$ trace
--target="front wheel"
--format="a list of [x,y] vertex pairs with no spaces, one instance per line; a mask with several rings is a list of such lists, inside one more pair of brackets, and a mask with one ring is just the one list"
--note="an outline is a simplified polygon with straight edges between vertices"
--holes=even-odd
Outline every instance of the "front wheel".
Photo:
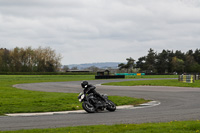
[[95,107],[91,104],[87,102],[83,102],[82,105],[83,109],[87,112],[90,113],[94,113],[95,111]]
[[108,111],[115,111],[116,110],[116,106],[112,101],[108,100],[107,101],[108,104],[106,108]]

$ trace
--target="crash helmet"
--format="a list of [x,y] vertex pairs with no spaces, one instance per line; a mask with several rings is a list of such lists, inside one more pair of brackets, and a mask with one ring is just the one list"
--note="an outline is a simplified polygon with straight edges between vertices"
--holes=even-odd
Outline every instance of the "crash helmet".
[[88,82],[87,81],[83,81],[81,84],[82,88],[86,88],[88,84]]

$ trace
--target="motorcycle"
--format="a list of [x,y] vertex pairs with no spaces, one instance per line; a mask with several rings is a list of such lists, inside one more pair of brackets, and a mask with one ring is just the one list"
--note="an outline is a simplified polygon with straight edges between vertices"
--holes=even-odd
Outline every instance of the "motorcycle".
[[108,100],[108,96],[105,94],[101,94],[102,96],[106,101],[106,103],[100,98],[96,96],[93,95],[93,93],[87,94],[83,94],[85,93],[81,92],[78,97],[80,103],[81,102],[82,102],[82,106],[85,111],[89,113],[94,113],[100,111],[104,111],[104,109],[108,109],[107,110],[112,112],[116,110],[116,105],[110,100]]

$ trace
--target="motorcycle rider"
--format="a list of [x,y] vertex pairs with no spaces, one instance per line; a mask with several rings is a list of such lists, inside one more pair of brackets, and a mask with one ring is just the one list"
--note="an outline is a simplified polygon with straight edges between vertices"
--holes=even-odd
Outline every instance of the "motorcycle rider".
[[83,81],[81,84],[82,88],[84,88],[84,92],[83,90],[84,94],[88,94],[93,93],[95,97],[96,96],[100,98],[105,102],[104,107],[107,102],[99,93],[95,91],[95,89],[96,87],[91,84],[90,85],[87,81]]

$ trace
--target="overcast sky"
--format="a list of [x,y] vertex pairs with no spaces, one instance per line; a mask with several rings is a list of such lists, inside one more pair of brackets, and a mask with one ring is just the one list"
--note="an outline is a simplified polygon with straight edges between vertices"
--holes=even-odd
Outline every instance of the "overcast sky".
[[146,55],[149,49],[151,48],[160,53],[163,49],[187,51],[190,49],[194,50],[200,47],[200,0],[0,0],[0,48],[5,48],[12,49],[16,47],[27,47],[38,48],[39,46],[46,47],[48,46],[56,50],[56,53],[60,53],[63,57],[62,61],[62,65],[98,62],[126,62],[126,58],[131,57],[136,60],[140,57]]

